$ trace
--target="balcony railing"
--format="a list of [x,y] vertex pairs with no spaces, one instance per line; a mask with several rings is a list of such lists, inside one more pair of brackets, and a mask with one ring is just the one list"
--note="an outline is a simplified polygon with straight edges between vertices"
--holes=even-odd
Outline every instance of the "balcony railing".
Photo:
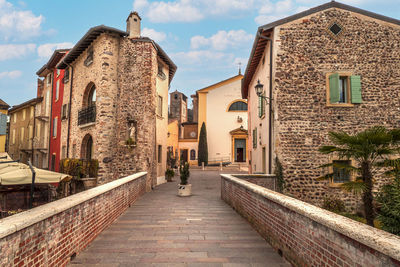
[[96,106],[89,106],[79,111],[78,116],[78,125],[82,125],[97,121],[96,120]]

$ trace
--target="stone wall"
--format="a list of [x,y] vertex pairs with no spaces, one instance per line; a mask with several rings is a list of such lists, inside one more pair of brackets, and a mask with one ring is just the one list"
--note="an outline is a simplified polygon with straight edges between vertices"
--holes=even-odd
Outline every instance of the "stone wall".
[[65,266],[75,254],[79,254],[90,242],[116,219],[134,202],[145,193],[146,173],[139,173],[86,191],[33,209],[4,219],[0,221],[0,266]]
[[[329,9],[275,28],[274,38],[275,60],[274,83],[275,115],[275,152],[282,164],[284,177],[288,186],[287,190],[291,195],[311,203],[320,204],[325,196],[339,196],[346,201],[348,206],[354,209],[357,207],[357,199],[349,193],[345,193],[339,187],[330,187],[327,182],[319,182],[315,179],[324,174],[324,170],[317,167],[328,162],[328,157],[320,154],[317,149],[322,145],[329,144],[328,131],[342,131],[354,133],[376,125],[381,125],[389,128],[398,127],[400,104],[399,100],[400,84],[400,26],[381,21],[340,9]],[[327,107],[327,73],[340,71],[360,75],[362,84],[362,103],[347,107]],[[343,27],[343,32],[338,36],[334,36],[328,29],[335,21]],[[377,178],[378,183],[383,180]]]
[[347,267],[351,266],[378,267],[400,266],[400,238],[396,236],[383,231],[330,212],[309,204],[272,191],[223,173],[221,177],[221,198],[251,223],[254,228],[282,255],[295,266],[340,266]]
[[[157,53],[152,43],[133,39],[125,38],[120,40],[120,47],[118,65],[119,99],[117,113],[117,124],[115,129],[118,141],[114,150],[113,161],[109,163],[115,177],[127,173],[134,171],[148,171],[149,175],[147,183],[147,189],[150,190],[152,186],[156,185],[157,168],[156,153],[156,86],[157,64]],[[133,148],[126,147],[125,142],[127,138],[129,120],[135,121],[137,130],[137,146]]]

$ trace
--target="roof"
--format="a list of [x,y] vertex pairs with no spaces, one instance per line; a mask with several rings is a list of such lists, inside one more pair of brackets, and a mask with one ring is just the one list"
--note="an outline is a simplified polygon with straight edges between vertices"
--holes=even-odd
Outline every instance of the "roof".
[[201,89],[197,90],[196,93],[205,92],[207,92],[219,87],[220,87],[227,84],[239,79],[243,79],[243,75],[239,74],[237,75],[236,75],[227,79],[216,83]]
[[269,32],[276,27],[296,20],[331,8],[337,8],[360,14],[366,16],[376,19],[391,23],[396,25],[400,25],[400,20],[381,15],[368,11],[361,9],[348,5],[333,1],[326,3],[321,5],[299,13],[273,22],[259,27],[255,38],[249,60],[246,69],[244,77],[242,81],[242,97],[247,99],[248,87],[250,82],[259,62],[266,45],[268,41],[259,37],[259,34],[266,36],[268,36]]
[[24,102],[21,104],[13,106],[9,111],[9,114],[17,111],[23,108],[34,105],[42,101],[43,99],[43,97],[37,97],[39,98],[34,98],[25,102]]
[[[90,28],[89,30],[76,44],[64,58],[56,67],[60,69],[65,69],[70,64],[76,60],[91,44],[100,34],[105,33],[112,33],[117,34],[121,37],[129,36],[127,32],[114,28],[103,25],[101,25],[94,27]],[[151,42],[154,46],[157,51],[158,56],[166,63],[169,65],[169,82],[171,82],[174,75],[177,69],[177,67],[160,46],[155,42],[149,38],[145,37],[134,39],[131,40],[138,42]]]
[[10,107],[6,102],[1,99],[0,100],[0,109],[8,109]]
[[51,69],[55,68],[57,64],[64,56],[70,49],[58,49],[54,51],[48,62],[41,67],[36,73],[39,77],[46,69]]

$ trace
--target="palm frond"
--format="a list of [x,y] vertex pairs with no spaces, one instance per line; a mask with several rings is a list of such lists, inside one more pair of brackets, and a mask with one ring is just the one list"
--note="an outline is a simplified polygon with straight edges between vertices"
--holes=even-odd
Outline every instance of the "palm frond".
[[351,192],[354,194],[361,194],[367,190],[365,183],[361,180],[357,179],[359,180],[354,181],[350,181],[342,184],[341,187],[343,189],[346,191]]
[[330,173],[326,174],[315,179],[318,181],[330,180],[332,179],[334,174],[333,173]]

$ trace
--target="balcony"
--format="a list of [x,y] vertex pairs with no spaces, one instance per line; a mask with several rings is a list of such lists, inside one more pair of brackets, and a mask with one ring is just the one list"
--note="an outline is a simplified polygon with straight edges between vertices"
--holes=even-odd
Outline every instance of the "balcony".
[[78,116],[78,126],[85,125],[90,123],[94,123],[96,120],[96,106],[93,105],[85,108],[79,111]]

